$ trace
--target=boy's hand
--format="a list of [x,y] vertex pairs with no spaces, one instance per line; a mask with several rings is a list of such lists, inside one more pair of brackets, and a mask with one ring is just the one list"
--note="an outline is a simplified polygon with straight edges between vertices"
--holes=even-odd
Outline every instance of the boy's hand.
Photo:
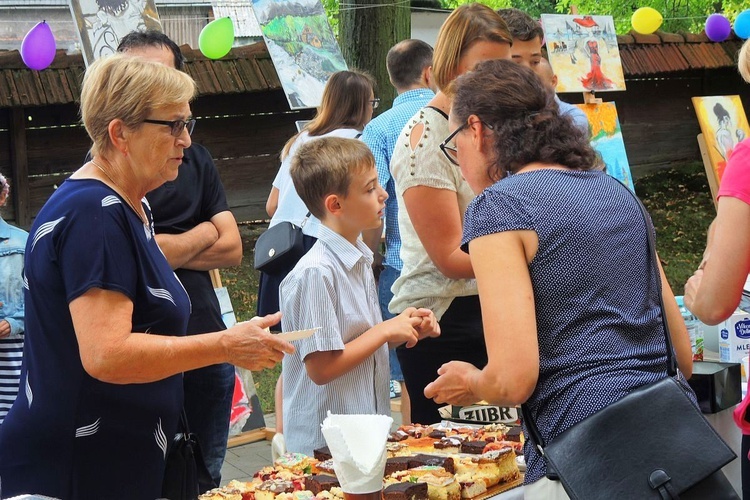
[[421,318],[421,323],[415,328],[418,332],[420,341],[421,340],[428,337],[437,337],[441,334],[440,326],[434,314],[430,309],[425,308],[415,309],[411,317],[417,317]]
[[379,325],[383,332],[390,348],[406,343],[406,347],[412,347],[416,344],[420,337],[416,328],[421,324],[423,320],[421,316],[413,316],[417,309],[410,307],[397,316],[385,321]]

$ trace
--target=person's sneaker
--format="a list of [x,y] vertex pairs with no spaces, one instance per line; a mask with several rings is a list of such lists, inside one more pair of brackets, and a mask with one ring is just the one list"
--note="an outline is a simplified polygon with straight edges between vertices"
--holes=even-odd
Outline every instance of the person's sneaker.
[[391,380],[390,383],[390,397],[392,398],[399,397],[401,394],[401,387],[399,382],[395,380]]

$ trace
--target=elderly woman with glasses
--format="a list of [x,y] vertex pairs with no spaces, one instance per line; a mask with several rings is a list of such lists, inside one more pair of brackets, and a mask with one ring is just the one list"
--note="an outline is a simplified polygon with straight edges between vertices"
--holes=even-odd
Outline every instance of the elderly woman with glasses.
[[194,124],[189,103],[195,93],[195,84],[188,75],[164,65],[124,55],[115,55],[96,61],[86,72],[81,97],[81,116],[93,143],[93,158],[64,182],[43,207],[31,228],[24,269],[26,293],[26,340],[19,395],[0,429],[0,477],[5,495],[32,493],[67,499],[154,499],[161,496],[165,461],[177,430],[183,401],[182,372],[225,361],[254,370],[273,366],[295,348],[263,331],[266,326],[279,320],[278,314],[222,331],[185,337],[191,302],[156,243],[149,206],[143,199],[146,193],[178,175],[184,149],[191,144],[190,133]]
[[400,313],[407,307],[415,305],[433,310],[441,325],[441,338],[427,339],[411,349],[397,348],[397,353],[411,399],[413,422],[426,423],[439,421],[438,405],[424,396],[423,391],[443,363],[453,359],[461,359],[481,368],[487,360],[482,329],[480,305],[470,259],[460,249],[463,213],[473,195],[457,167],[445,158],[438,146],[440,142],[448,133],[448,114],[451,103],[451,88],[456,77],[470,70],[480,61],[490,59],[510,59],[511,38],[505,23],[498,14],[487,6],[475,3],[460,6],[447,18],[438,35],[433,58],[433,74],[439,90],[435,97],[410,120],[398,139],[391,162],[399,210],[399,231],[402,239],[401,254],[404,268],[392,288],[394,296],[389,306],[391,313]]
[[[456,360],[441,366],[436,380],[426,387],[425,394],[439,403],[468,404],[483,400],[503,406],[528,405],[526,416],[535,420],[545,443],[602,408],[615,402],[637,388],[667,377],[666,349],[661,317],[666,315],[680,371],[689,378],[692,371],[692,353],[688,334],[661,266],[655,271],[648,253],[647,231],[654,231],[650,221],[646,225],[636,199],[626,188],[601,170],[599,160],[582,133],[569,118],[560,115],[552,95],[530,69],[509,61],[487,61],[458,79],[450,116],[451,131],[441,147],[460,164],[460,170],[476,197],[466,210],[462,247],[471,258],[481,301],[488,362],[483,368]],[[547,465],[531,439],[525,445],[527,466],[525,498],[567,499],[560,482],[546,479]],[[687,393],[693,394],[682,375],[678,376]],[[659,280],[665,310],[659,306]]]

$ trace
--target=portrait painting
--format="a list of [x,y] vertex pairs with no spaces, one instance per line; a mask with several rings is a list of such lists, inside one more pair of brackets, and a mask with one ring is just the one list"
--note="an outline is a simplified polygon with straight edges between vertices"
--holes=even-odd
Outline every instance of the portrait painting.
[[558,78],[557,92],[586,92],[625,91],[625,81],[618,46],[615,28],[612,16],[566,15],[542,14],[541,19],[549,61]]
[[617,112],[614,101],[597,104],[581,104],[577,105],[586,115],[589,123],[590,137],[590,142],[592,146],[600,155],[608,174],[617,179],[634,191],[634,185],[625,148],[625,145]]
[[100,57],[115,53],[120,41],[125,35],[134,30],[154,29],[162,32],[161,23],[156,9],[154,0],[70,0],[70,9],[78,29],[84,61],[87,67]]
[[335,72],[345,70],[347,66],[327,19],[324,8],[319,0],[253,0],[253,10],[260,25],[265,41],[291,109],[296,109],[316,107],[320,104],[324,87],[330,75]]
[[739,96],[735,95],[724,96],[693,97],[692,100],[703,137],[710,162],[711,171],[718,186],[729,158],[737,144],[750,135],[750,128]]

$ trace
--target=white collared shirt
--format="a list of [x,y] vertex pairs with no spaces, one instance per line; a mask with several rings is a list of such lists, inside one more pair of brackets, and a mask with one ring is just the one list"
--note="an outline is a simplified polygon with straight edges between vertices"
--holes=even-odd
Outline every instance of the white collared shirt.
[[284,357],[282,370],[283,382],[283,420],[285,441],[288,451],[312,455],[313,450],[326,445],[320,426],[328,411],[337,414],[377,414],[390,415],[388,347],[385,343],[375,353],[349,372],[325,385],[316,385],[308,376],[303,359],[310,353],[345,349],[345,345],[382,321],[374,278],[371,270],[372,252],[361,240],[354,246],[342,236],[321,224],[316,243],[282,282],[279,289],[282,318],[282,329],[286,331],[322,327],[313,336],[294,342],[297,352]]

